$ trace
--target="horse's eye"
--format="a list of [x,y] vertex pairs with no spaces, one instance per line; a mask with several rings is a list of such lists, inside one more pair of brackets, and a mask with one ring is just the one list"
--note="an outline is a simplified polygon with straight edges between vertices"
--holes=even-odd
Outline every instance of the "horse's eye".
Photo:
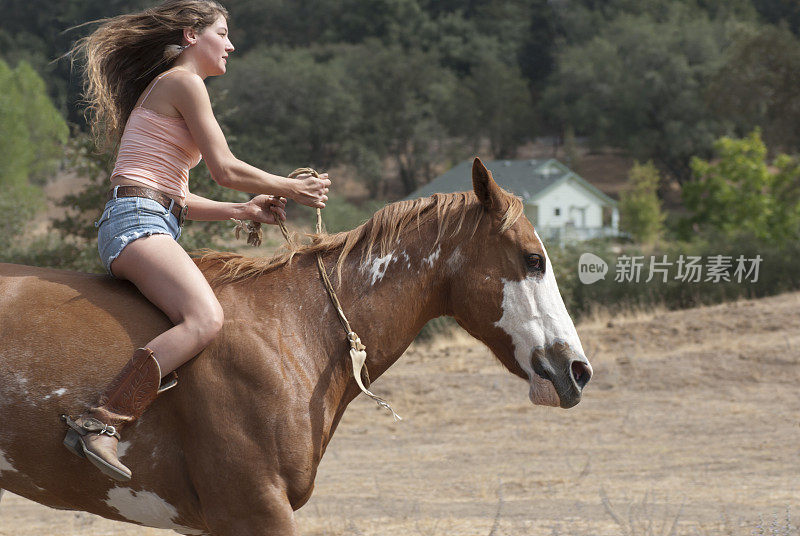
[[530,271],[539,272],[544,272],[545,266],[544,258],[540,255],[535,253],[525,254],[525,259],[526,265]]

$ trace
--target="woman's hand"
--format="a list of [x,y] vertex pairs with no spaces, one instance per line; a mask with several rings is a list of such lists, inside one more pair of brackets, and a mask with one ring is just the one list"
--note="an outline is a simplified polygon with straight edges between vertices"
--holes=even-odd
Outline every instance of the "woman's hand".
[[317,178],[307,173],[303,173],[295,177],[294,193],[292,199],[299,203],[314,208],[324,208],[328,198],[327,196],[331,183],[326,172],[322,174]]
[[287,201],[283,198],[269,195],[258,195],[245,204],[247,215],[245,219],[268,224],[277,224],[275,217],[276,212],[281,221],[286,221],[285,207]]

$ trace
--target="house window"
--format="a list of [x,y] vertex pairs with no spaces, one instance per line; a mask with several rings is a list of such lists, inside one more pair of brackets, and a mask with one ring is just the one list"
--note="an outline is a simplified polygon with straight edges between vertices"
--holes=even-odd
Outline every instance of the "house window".
[[555,216],[560,216],[560,208],[555,208]]

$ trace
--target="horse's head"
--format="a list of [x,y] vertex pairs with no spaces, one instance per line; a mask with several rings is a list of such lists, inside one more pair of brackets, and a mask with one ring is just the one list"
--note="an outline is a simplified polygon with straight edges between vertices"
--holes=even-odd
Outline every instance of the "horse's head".
[[582,391],[593,373],[559,291],[550,260],[539,237],[530,221],[522,214],[520,201],[501,189],[481,161],[476,158],[472,169],[474,191],[486,215],[471,239],[465,240],[455,249],[453,262],[460,266],[450,285],[449,302],[450,311],[462,327],[487,345],[510,371],[529,381],[530,397],[532,403],[570,408],[580,401]]

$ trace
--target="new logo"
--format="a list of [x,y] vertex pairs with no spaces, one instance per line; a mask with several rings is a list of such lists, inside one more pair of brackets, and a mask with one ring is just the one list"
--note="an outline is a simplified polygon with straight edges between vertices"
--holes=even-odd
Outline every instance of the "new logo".
[[579,278],[582,283],[588,285],[596,282],[601,279],[604,279],[608,271],[608,264],[601,258],[595,254],[586,252],[580,256],[578,264]]

